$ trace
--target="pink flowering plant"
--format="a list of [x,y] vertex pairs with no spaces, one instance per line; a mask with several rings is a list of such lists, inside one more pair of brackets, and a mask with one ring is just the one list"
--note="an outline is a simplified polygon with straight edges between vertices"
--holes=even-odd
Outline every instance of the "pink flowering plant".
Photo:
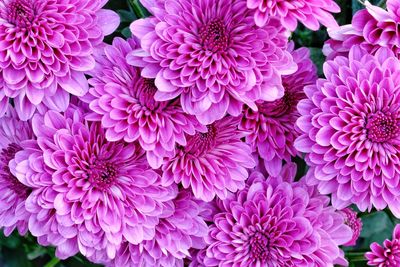
[[0,267],[82,267],[91,266],[120,267],[400,267],[400,0],[53,0],[0,0]]

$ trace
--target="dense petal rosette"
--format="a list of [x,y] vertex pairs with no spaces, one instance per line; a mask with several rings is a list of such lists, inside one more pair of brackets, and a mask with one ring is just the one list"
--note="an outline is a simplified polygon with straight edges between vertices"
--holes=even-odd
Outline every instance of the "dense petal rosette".
[[341,211],[345,218],[345,224],[349,226],[353,232],[352,239],[345,244],[343,245],[346,246],[355,246],[360,235],[362,228],[362,219],[357,217],[357,212],[356,212],[350,208],[346,208],[342,210]]
[[18,181],[18,179],[11,173],[9,165],[14,158],[16,153],[22,149],[24,141],[32,138],[33,134],[30,124],[19,120],[13,108],[7,105],[6,104],[7,110],[4,117],[0,118],[0,228],[3,228],[5,235],[8,236],[16,228],[21,235],[27,234],[29,213],[25,210],[25,201],[30,192],[29,188]]
[[117,14],[108,10],[101,9],[108,0],[2,0],[0,6],[0,102],[6,98],[13,98],[16,110],[20,118],[24,120],[31,118],[37,106],[43,105],[54,110],[63,111],[67,108],[69,100],[69,93],[79,96],[84,95],[89,88],[84,73],[94,67],[93,49],[102,42],[104,36],[113,32],[119,24],[119,18]]
[[338,246],[350,240],[352,234],[351,230],[344,222],[344,216],[329,205],[329,198],[318,194],[313,186],[308,186],[302,182],[293,182],[295,170],[289,170],[297,167],[293,164],[287,164],[283,169],[282,173],[277,177],[270,177],[266,179],[260,172],[253,172],[247,182],[247,187],[221,202],[221,211],[214,218],[214,222],[210,227],[209,234],[205,241],[209,244],[204,261],[206,266],[247,266],[251,267],[262,266],[278,267],[283,266],[293,267],[298,266],[310,267],[315,266],[331,266],[339,261],[344,262],[343,253]]
[[148,0],[142,2],[154,16],[149,18],[134,21],[131,26],[132,33],[141,40],[141,49],[132,52],[127,58],[129,63],[136,66],[143,67],[142,75],[147,78],[155,79],[155,84],[158,90],[155,94],[155,100],[169,100],[179,96],[183,110],[190,114],[196,115],[199,121],[206,125],[224,117],[226,113],[237,117],[242,110],[243,102],[256,109],[254,102],[258,99],[272,101],[283,96],[283,90],[281,75],[292,73],[297,69],[290,54],[286,49],[287,43],[287,34],[277,18],[269,18],[264,27],[257,27],[254,22],[254,11],[247,9],[245,0],[188,0],[182,1]]
[[350,50],[354,45],[359,45],[371,53],[376,51],[381,47],[387,47],[393,50],[398,57],[400,56],[400,34],[399,30],[400,24],[400,4],[398,0],[387,0],[387,11],[381,8],[370,4],[368,1],[365,1],[366,9],[363,9],[357,12],[354,16],[351,24],[342,26],[328,31],[331,39],[326,42],[323,50],[328,59],[333,59],[335,56],[342,55],[346,56]]
[[[32,187],[33,191],[26,202],[32,214],[29,227],[33,234],[39,236],[58,247],[59,257],[69,257],[78,251],[90,258],[104,250],[109,258],[114,258],[124,238],[135,245],[145,240],[151,240],[155,234],[155,228],[160,218],[173,211],[171,201],[177,194],[176,186],[160,187],[160,175],[152,170],[147,162],[143,151],[137,143],[111,142],[106,140],[104,131],[97,122],[88,122],[83,119],[83,114],[79,109],[70,107],[64,115],[51,110],[43,115],[36,114],[32,122],[34,132],[37,137],[37,145],[17,153],[15,161],[15,175],[25,184]],[[58,236],[59,245],[47,237],[52,235]],[[46,224],[51,224],[46,228],[39,224],[46,217]]]
[[88,81],[92,85],[85,101],[90,102],[90,107],[93,112],[88,116],[92,120],[102,121],[102,125],[106,130],[106,138],[110,141],[124,140],[129,143],[138,140],[141,146],[146,152],[148,162],[154,168],[160,167],[164,156],[173,156],[175,144],[186,145],[185,134],[193,135],[196,130],[205,130],[193,115],[186,114],[183,110],[178,99],[160,102],[153,100],[156,89],[153,79],[141,78],[140,69],[127,64],[125,58],[127,54],[137,47],[135,39],[124,40],[120,38],[115,38],[112,45],[106,45],[95,53],[96,67],[91,73],[93,78]]
[[75,238],[72,238],[69,234],[65,239],[61,233],[68,234],[71,225],[70,221],[66,221],[62,224],[58,223],[55,209],[54,208],[54,200],[57,194],[52,187],[51,171],[44,163],[43,152],[38,145],[36,140],[28,140],[23,143],[23,150],[18,151],[10,166],[11,171],[21,183],[30,188],[31,192],[25,202],[25,207],[29,214],[28,228],[30,233],[37,238],[38,243],[43,246],[53,245],[57,247],[55,255],[59,258],[63,259],[78,253],[79,249]]
[[201,203],[197,200],[195,200],[190,192],[182,190],[173,202],[173,207],[174,211],[166,217],[161,219],[155,230],[155,235],[152,240],[144,241],[137,245],[125,242],[117,253],[117,255],[114,260],[105,264],[108,267],[117,267],[121,266],[128,267],[184,267],[183,261],[189,254],[189,249],[199,249],[205,246],[204,236],[205,238],[208,231],[206,223],[200,215],[201,208],[200,207]]
[[387,239],[383,242],[383,246],[382,246],[375,242],[370,245],[371,251],[366,253],[365,256],[368,261],[368,266],[389,267],[400,266],[400,225],[397,224],[393,232],[393,237],[391,241]]
[[299,102],[298,108],[301,116],[296,123],[303,133],[295,142],[295,146],[299,151],[307,153],[306,160],[310,167],[308,183],[313,184],[318,184],[318,188],[322,194],[332,194],[333,205],[338,208],[343,208],[352,203],[356,204],[361,211],[372,208],[383,209],[388,205],[391,210],[396,216],[400,217],[400,163],[400,62],[389,48],[380,48],[373,56],[357,46],[350,50],[348,58],[340,56],[331,61],[326,62],[324,66],[325,79],[318,80],[316,85],[304,88],[308,98]]
[[163,185],[168,186],[174,183],[181,183],[185,189],[190,187],[196,197],[206,201],[211,201],[216,195],[223,200],[227,195],[228,191],[234,192],[244,187],[245,181],[248,177],[248,172],[246,168],[252,168],[256,165],[251,154],[251,149],[249,145],[241,141],[241,138],[245,136],[244,132],[237,129],[240,118],[226,117],[207,126],[208,130],[206,133],[198,132],[193,136],[187,137],[187,145],[178,147],[175,156],[166,160],[162,167],[163,172],[162,181]]
[[303,0],[247,0],[247,7],[251,9],[256,9],[255,16],[255,23],[260,26],[263,26],[267,22],[269,17],[272,16],[280,18],[282,24],[291,31],[296,30],[298,21],[299,21],[312,30],[318,30],[321,24],[327,27],[337,27],[338,25],[331,13],[336,13],[340,12],[340,7],[336,4],[334,0],[317,0],[313,1]]
[[254,111],[246,106],[238,129],[250,132],[246,137],[246,142],[251,145],[253,150],[257,152],[265,162],[264,166],[271,175],[278,175],[282,165],[282,159],[287,162],[291,161],[291,157],[297,155],[297,151],[294,147],[294,141],[299,134],[298,129],[294,126],[299,114],[296,107],[299,100],[303,99],[305,95],[303,90],[306,85],[314,84],[317,78],[316,68],[309,57],[309,51],[305,48],[298,49],[293,51],[294,44],[291,42],[289,50],[298,66],[298,70],[293,74],[283,76],[283,85],[285,89],[285,93],[282,98],[272,102],[262,101],[256,101],[258,111]]

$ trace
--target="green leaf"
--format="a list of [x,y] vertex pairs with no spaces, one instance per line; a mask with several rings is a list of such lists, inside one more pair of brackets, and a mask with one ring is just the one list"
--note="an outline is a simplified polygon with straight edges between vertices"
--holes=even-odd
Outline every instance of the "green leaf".
[[48,253],[46,249],[46,248],[40,246],[36,246],[36,247],[32,249],[27,253],[27,257],[29,260],[33,260],[37,258],[47,254]]
[[0,231],[0,245],[12,249],[14,249],[21,245],[21,237],[14,232],[9,237],[5,237],[3,233],[3,232]]
[[312,60],[317,67],[318,71],[318,76],[321,77],[323,76],[323,65],[325,61],[325,57],[322,52],[322,50],[321,48],[313,47],[309,47],[310,52],[310,56]]
[[354,14],[358,11],[365,8],[365,7],[360,1],[356,0],[352,0],[352,13]]
[[118,15],[119,14],[121,21],[121,23],[130,23],[135,20],[137,19],[136,15],[132,12],[125,10],[117,10]]
[[391,239],[393,228],[394,230],[394,225],[392,221],[388,215],[384,211],[374,212],[375,213],[367,214],[362,216],[363,227],[360,236],[363,240],[360,248],[368,250],[371,243],[376,242],[382,244],[385,239]]
[[128,0],[128,2],[130,6],[138,18],[141,18],[148,17],[150,14],[143,6],[140,2],[139,0]]
[[130,38],[131,36],[131,32],[129,27],[127,27],[121,30],[121,34],[126,38]]

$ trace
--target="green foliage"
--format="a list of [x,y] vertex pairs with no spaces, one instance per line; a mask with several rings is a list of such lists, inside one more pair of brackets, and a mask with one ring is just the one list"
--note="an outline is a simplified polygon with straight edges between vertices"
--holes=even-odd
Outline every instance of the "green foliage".
[[375,212],[370,214],[366,214],[362,216],[363,224],[363,229],[360,235],[362,241],[359,247],[360,249],[364,249],[368,250],[371,243],[375,242],[382,243],[386,239],[391,239],[392,235],[392,232],[394,228],[394,224],[389,215],[383,211]]

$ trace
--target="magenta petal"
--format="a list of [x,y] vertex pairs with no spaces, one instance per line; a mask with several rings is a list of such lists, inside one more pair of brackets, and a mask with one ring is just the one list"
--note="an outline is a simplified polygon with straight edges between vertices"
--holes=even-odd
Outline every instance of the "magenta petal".
[[116,12],[109,10],[102,9],[97,12],[98,22],[98,24],[101,28],[105,36],[112,34],[118,27],[120,23],[120,19],[119,15]]
[[74,95],[79,96],[83,96],[88,90],[88,83],[86,79],[84,74],[79,72],[72,72],[72,76],[71,77],[67,77],[59,78],[58,81],[61,87],[68,92]]

